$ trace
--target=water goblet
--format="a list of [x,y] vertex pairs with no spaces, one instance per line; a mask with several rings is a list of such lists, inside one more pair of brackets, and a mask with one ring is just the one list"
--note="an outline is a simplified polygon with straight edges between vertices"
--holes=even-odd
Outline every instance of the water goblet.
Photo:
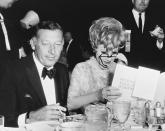
[[128,118],[130,114],[131,108],[131,102],[129,101],[113,101],[112,107],[112,111],[114,119],[116,119],[118,123],[122,129],[124,131],[126,130],[125,125],[124,125]]

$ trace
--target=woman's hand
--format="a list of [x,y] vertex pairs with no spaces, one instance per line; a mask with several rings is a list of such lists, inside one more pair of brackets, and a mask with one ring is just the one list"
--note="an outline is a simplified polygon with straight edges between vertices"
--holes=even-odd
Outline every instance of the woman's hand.
[[119,90],[120,89],[118,89],[114,87],[110,86],[110,87],[103,88],[102,91],[102,96],[103,98],[109,100],[107,101],[111,101],[115,100],[121,96],[121,94]]

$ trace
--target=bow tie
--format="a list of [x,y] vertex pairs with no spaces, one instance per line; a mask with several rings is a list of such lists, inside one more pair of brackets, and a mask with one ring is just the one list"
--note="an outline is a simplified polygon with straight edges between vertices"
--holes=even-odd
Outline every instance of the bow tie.
[[48,69],[45,67],[44,67],[42,72],[42,76],[44,80],[47,75],[50,79],[54,78],[56,70],[54,68],[50,70],[46,70]]

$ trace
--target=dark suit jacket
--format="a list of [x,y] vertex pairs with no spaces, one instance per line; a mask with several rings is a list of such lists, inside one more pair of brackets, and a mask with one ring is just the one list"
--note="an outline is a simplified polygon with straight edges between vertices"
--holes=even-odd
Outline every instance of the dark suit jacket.
[[[6,69],[6,73],[1,82],[0,91],[0,99],[1,97],[0,104],[0,114],[4,114],[5,116],[5,126],[17,126],[17,117],[21,114],[30,111],[36,110],[46,105],[47,105],[43,90],[39,76],[36,66],[33,60],[32,56],[28,56],[28,57],[23,59],[19,61],[14,62],[10,67]],[[55,80],[56,92],[56,101],[61,104],[59,105],[66,106],[67,99],[67,95],[69,83],[69,79],[68,72],[65,66],[61,64],[57,63],[55,65],[56,70],[56,74],[54,80]]]
[[20,36],[20,28],[18,26],[17,22],[16,22],[13,20],[5,19],[5,15],[4,17],[4,21],[7,31],[10,45],[11,49],[12,50],[8,51],[7,52],[6,47],[4,35],[2,31],[1,23],[0,26],[0,60],[2,61],[1,63],[9,60],[18,59],[19,57],[19,48],[20,48],[22,43],[20,42],[22,42]]
[[162,50],[159,50],[156,45],[156,39],[152,37],[151,38],[150,31],[154,30],[155,26],[158,25],[161,27],[162,27],[158,17],[157,16],[159,15],[154,15],[156,14],[149,11],[146,11],[145,18],[145,22],[143,32],[143,34],[139,32],[139,30],[134,18],[132,11],[132,9],[130,9],[125,11],[122,10],[117,17],[117,18],[123,25],[127,30],[131,30],[131,49],[130,53],[125,53],[127,52],[122,51],[126,56],[128,59],[128,64],[133,67],[144,66],[161,70],[162,68],[163,63],[162,62],[163,58],[164,46]]

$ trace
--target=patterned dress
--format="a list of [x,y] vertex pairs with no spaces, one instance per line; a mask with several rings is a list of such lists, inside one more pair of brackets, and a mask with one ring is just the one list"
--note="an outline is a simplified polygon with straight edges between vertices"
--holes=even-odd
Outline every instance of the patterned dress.
[[84,95],[89,93],[94,92],[98,90],[108,86],[109,81],[113,80],[112,79],[112,77],[110,75],[110,71],[108,70],[102,69],[99,64],[95,58],[96,57],[91,57],[90,59],[84,62],[82,62],[76,65],[73,71],[71,76],[71,80],[69,89],[68,94],[68,105],[70,101],[70,99],[74,99],[75,96],[79,96]]

